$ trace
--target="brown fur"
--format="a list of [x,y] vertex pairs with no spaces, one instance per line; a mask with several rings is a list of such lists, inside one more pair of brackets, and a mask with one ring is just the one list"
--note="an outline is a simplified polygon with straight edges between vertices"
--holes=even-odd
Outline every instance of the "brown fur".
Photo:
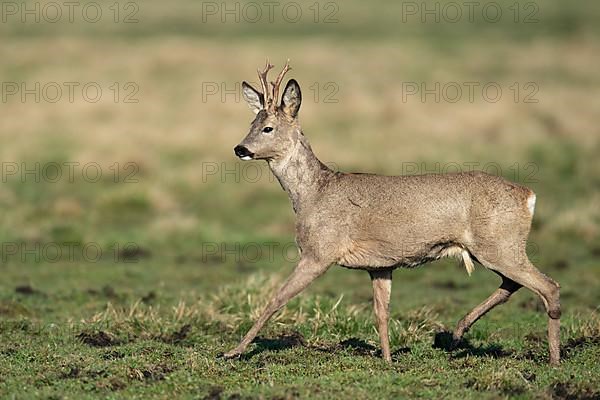
[[[317,159],[301,130],[297,116],[301,101],[300,89],[295,79],[287,83],[279,109],[266,109],[260,93],[244,82],[244,97],[257,114],[248,135],[235,150],[239,157],[265,160],[290,198],[296,214],[296,239],[301,252],[301,261],[237,348],[227,353],[228,358],[242,353],[268,319],[288,301],[334,264],[369,271],[373,280],[375,309],[384,358],[391,361],[387,330],[388,310],[392,271],[400,267],[413,267],[446,256],[459,256],[468,272],[472,271],[474,259],[503,278],[503,284],[499,289],[460,321],[454,333],[456,343],[474,322],[496,305],[506,301],[508,297],[522,286],[526,286],[542,298],[549,316],[550,363],[556,364],[559,360],[559,285],[536,269],[527,258],[525,247],[532,220],[535,195],[526,187],[512,183],[502,178],[479,172],[409,176],[383,176],[371,174],[351,174],[332,171]],[[269,132],[264,132],[265,127],[274,128]]]

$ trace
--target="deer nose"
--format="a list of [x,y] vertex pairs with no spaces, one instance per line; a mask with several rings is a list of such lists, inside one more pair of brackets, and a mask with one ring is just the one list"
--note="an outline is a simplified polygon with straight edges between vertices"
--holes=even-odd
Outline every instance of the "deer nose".
[[234,148],[234,152],[236,156],[243,160],[251,160],[255,154],[250,151],[244,146],[240,145],[238,145]]

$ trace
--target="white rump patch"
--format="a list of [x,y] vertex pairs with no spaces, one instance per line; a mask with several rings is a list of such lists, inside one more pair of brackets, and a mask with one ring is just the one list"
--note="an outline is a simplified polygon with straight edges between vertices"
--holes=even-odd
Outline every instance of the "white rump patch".
[[534,213],[535,206],[536,200],[536,196],[533,192],[528,198],[527,201],[527,206],[531,215],[535,214]]
[[245,161],[252,160],[252,157],[250,156],[244,156],[240,158]]
[[457,246],[451,246],[453,247],[448,247],[443,250],[440,256],[443,257],[454,257],[458,258],[459,262],[464,266],[469,276],[471,275],[474,270],[474,265],[472,260],[467,250],[461,247]]

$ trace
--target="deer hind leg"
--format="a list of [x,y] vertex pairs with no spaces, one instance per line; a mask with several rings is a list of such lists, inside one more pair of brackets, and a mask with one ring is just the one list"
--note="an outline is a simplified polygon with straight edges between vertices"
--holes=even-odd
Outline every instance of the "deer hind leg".
[[504,252],[497,252],[493,257],[482,257],[476,253],[474,255],[484,266],[497,272],[522,286],[526,287],[538,295],[542,300],[549,318],[548,325],[548,336],[550,359],[550,364],[557,365],[560,360],[560,320],[561,312],[559,298],[560,285],[555,281],[542,273],[532,264],[523,250],[519,252],[516,256],[510,256],[515,253],[506,248]]
[[542,273],[527,259],[521,269],[512,271],[507,275],[524,286],[528,288],[540,296],[545,306],[548,317],[548,338],[550,358],[550,364],[557,365],[560,360],[560,320],[561,312],[559,298],[560,287],[558,283]]
[[371,277],[373,288],[373,305],[377,323],[378,331],[380,339],[383,357],[386,362],[391,363],[391,352],[389,342],[388,326],[389,316],[389,306],[391,289],[392,275],[392,270],[384,270],[380,271],[370,271],[369,273]]
[[473,324],[489,311],[498,305],[506,302],[512,294],[516,292],[521,286],[521,285],[501,275],[503,281],[499,288],[494,292],[490,296],[462,318],[458,323],[453,334],[453,346],[455,346],[459,343],[463,336],[470,328]]

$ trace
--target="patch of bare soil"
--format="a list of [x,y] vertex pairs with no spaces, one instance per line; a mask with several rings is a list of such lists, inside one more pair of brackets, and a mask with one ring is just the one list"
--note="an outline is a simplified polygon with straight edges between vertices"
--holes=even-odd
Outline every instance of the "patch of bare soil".
[[171,333],[162,335],[157,338],[166,343],[172,344],[176,344],[180,343],[187,338],[192,327],[190,324],[183,324],[180,329]]
[[134,262],[138,261],[142,259],[146,259],[151,258],[152,254],[150,250],[137,245],[135,246],[126,246],[121,249],[118,254],[120,260],[128,262]]
[[600,335],[596,335],[592,336],[581,336],[576,338],[572,338],[568,339],[564,346],[562,346],[562,350],[563,356],[568,357],[572,356],[579,350],[584,347],[589,346],[600,346]]
[[15,292],[19,294],[26,295],[37,295],[46,296],[44,295],[46,294],[39,290],[34,288],[30,285],[26,284],[28,285],[20,285],[15,287]]
[[561,400],[595,400],[600,399],[600,391],[589,386],[582,386],[567,382],[555,382],[549,389],[552,399]]
[[157,296],[155,292],[154,291],[150,291],[140,299],[145,304],[151,304],[156,300]]
[[162,363],[154,365],[147,365],[143,368],[139,369],[137,368],[132,368],[129,373],[129,378],[131,379],[143,381],[148,382],[154,382],[164,380],[167,375],[175,370],[175,368],[173,365],[166,363]]
[[99,330],[97,331],[85,331],[78,334],[77,338],[83,342],[83,343],[93,347],[105,347],[117,345],[121,344],[121,341],[114,335],[105,331]]

